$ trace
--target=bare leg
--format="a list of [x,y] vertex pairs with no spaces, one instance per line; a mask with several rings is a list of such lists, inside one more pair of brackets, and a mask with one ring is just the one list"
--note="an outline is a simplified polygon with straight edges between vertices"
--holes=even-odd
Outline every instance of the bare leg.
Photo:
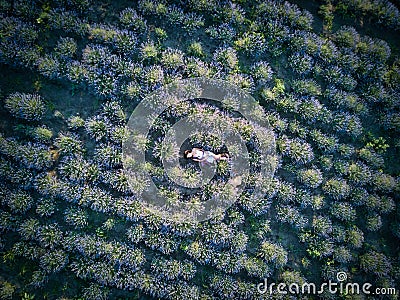
[[229,160],[229,155],[226,153],[221,153],[223,154],[219,154],[220,160]]
[[214,157],[216,161],[223,160],[228,160],[229,158],[228,154],[224,153],[222,154],[214,154]]

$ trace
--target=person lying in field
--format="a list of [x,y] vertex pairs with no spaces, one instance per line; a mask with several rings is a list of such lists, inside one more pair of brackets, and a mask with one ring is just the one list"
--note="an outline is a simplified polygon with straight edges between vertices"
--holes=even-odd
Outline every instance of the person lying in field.
[[190,151],[191,150],[186,150],[184,153],[185,158],[202,163],[212,164],[217,161],[224,160],[228,160],[230,156],[226,153],[216,154],[210,151],[206,151],[200,148],[194,148]]

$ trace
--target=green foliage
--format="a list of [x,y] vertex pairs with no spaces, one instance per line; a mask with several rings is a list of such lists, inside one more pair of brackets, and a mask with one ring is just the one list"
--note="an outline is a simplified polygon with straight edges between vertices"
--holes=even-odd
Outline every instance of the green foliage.
[[187,50],[188,54],[193,56],[201,58],[205,56],[205,54],[201,42],[193,42],[188,46]]
[[323,180],[321,171],[317,169],[302,169],[297,172],[297,177],[300,182],[311,188],[316,188],[321,184]]
[[216,62],[220,64],[222,68],[226,69],[228,71],[236,71],[238,67],[238,59],[236,51],[232,48],[220,48],[219,50],[218,48],[214,54],[214,58]]
[[392,268],[392,266],[390,260],[382,253],[376,251],[370,250],[370,251],[360,256],[360,265],[361,269],[368,273],[370,272],[380,277],[385,276],[389,274]]
[[82,142],[80,141],[78,136],[73,134],[67,133],[60,133],[58,137],[59,138],[56,138],[55,144],[59,149],[60,152],[64,154],[76,154],[74,155],[80,154],[85,151],[84,150],[82,144]]
[[152,66],[145,70],[145,74],[143,80],[145,84],[151,87],[151,86],[155,86],[162,83],[164,80],[164,72],[162,67],[160,66]]
[[270,273],[270,269],[267,264],[260,259],[254,257],[250,257],[252,258],[249,258],[245,261],[244,266],[245,269],[251,277],[252,276],[257,277],[261,279],[267,277]]
[[3,281],[3,279],[0,283],[0,298],[3,299],[7,300],[8,299],[12,299],[14,293],[16,289],[16,286],[11,283],[7,281]]
[[334,14],[333,13],[335,9],[333,5],[332,5],[330,1],[327,1],[327,3],[320,6],[318,13],[323,17],[324,25],[323,23],[324,29],[324,31],[328,32],[331,31],[333,23],[334,18]]
[[26,292],[25,291],[22,295],[21,293],[21,299],[24,300],[34,300],[35,298],[35,294],[30,294]]
[[56,46],[55,51],[58,56],[64,59],[69,59],[73,58],[76,54],[77,50],[77,44],[75,40],[71,38],[67,37],[64,37],[66,38],[61,37]]
[[314,80],[312,79],[307,79],[301,80],[297,79],[292,82],[292,87],[295,93],[302,95],[318,96],[322,94],[320,85]]
[[43,287],[48,280],[48,277],[45,272],[41,270],[36,270],[38,271],[34,271],[32,274],[31,280],[29,284],[35,288],[39,288]]
[[384,153],[389,147],[389,146],[386,142],[386,141],[383,137],[375,138],[371,137],[373,138],[371,140],[367,142],[366,147],[373,148],[376,152],[380,153]]
[[158,27],[157,26],[154,30],[156,36],[159,41],[162,41],[168,38],[167,32],[163,29]]
[[196,268],[194,264],[190,263],[189,261],[169,260],[159,257],[161,258],[156,258],[152,261],[151,265],[151,269],[157,274],[164,278],[170,280],[174,280],[180,278],[184,279],[189,280],[193,278],[196,272]]
[[373,1],[369,0],[360,2],[352,0],[353,1],[338,1],[337,6],[338,12],[346,16],[349,16],[353,18],[357,16],[361,18],[367,16],[371,19],[376,21],[386,27],[397,29],[399,28],[399,22],[397,17],[399,13],[398,8],[392,3],[388,1]]
[[290,224],[294,227],[298,229],[300,229],[304,228],[307,224],[307,218],[306,218],[300,213],[298,209],[289,205],[285,205],[277,207],[277,217],[279,221]]
[[10,111],[10,113],[16,117],[28,120],[34,120],[36,121],[41,119],[44,115],[46,109],[45,104],[41,97],[36,94],[28,94],[20,93],[16,92],[8,96],[5,100],[5,108]]
[[152,41],[148,42],[147,42],[141,45],[140,51],[140,55],[143,61],[148,61],[152,62],[156,60],[158,56],[158,50],[157,48]]
[[56,58],[51,55],[46,55],[44,56],[39,58],[37,62],[38,67],[38,71],[44,76],[49,78],[52,79],[56,78],[59,73],[60,68],[60,64],[57,58]]
[[283,80],[279,78],[275,78],[274,81],[275,84],[272,90],[273,94],[276,95],[280,95],[284,93],[285,89],[284,81]]
[[330,211],[332,215],[339,219],[340,220],[350,222],[355,221],[356,217],[356,211],[352,206],[350,203],[344,202],[335,202],[333,203],[332,203]]
[[364,147],[364,148],[359,149],[358,152],[359,157],[370,165],[375,168],[379,168],[383,166],[384,165],[384,161],[382,157],[382,156],[377,153],[371,148]]
[[363,233],[358,227],[354,226],[353,227],[347,230],[346,230],[344,239],[348,245],[349,247],[356,248],[360,248],[362,245],[364,241],[364,235]]
[[265,242],[262,242],[258,251],[257,255],[262,258],[267,262],[272,262],[278,267],[283,267],[287,262],[287,252],[282,246],[267,241],[263,241]]
[[305,282],[306,284],[306,279],[303,277],[299,271],[285,271],[280,274],[280,278],[283,280],[281,281],[285,283],[289,286],[291,284],[297,284],[300,288]]
[[341,46],[348,48],[355,48],[360,39],[360,35],[357,32],[353,27],[342,26],[334,35],[334,38],[335,42]]
[[135,244],[140,242],[141,241],[142,241],[145,236],[145,232],[144,228],[142,224],[138,224],[138,225],[130,227],[127,231],[126,235],[127,235],[128,240]]
[[332,224],[331,220],[327,217],[321,216],[315,216],[313,217],[312,226],[314,232],[322,236],[327,237],[332,231]]
[[56,204],[54,200],[54,199],[45,197],[47,198],[43,198],[39,199],[36,209],[36,213],[41,217],[48,217],[52,215],[53,215],[56,210]]
[[183,53],[179,50],[169,48],[167,49],[161,53],[161,57],[160,61],[162,65],[168,69],[176,69],[181,66],[183,65]]
[[[274,72],[268,63],[263,61],[260,61],[251,66],[251,74],[261,83],[264,84],[270,81]],[[279,88],[277,89],[281,89],[283,88]],[[279,91],[276,92],[279,93]]]
[[74,207],[70,207],[70,208],[65,209],[64,216],[66,223],[76,228],[84,228],[88,226],[88,215],[86,211],[80,208]]
[[140,32],[146,29],[146,20],[141,16],[132,8],[126,8],[120,12],[119,21],[126,27],[132,30]]
[[235,49],[240,50],[238,51],[243,51],[246,53],[250,54],[263,52],[263,46],[265,43],[265,39],[262,33],[256,32],[249,32],[251,33],[246,32],[243,36],[240,37],[236,40],[234,42]]
[[90,119],[85,122],[85,127],[87,132],[89,136],[97,141],[99,141],[103,139],[107,135],[108,131],[109,124],[108,124],[102,119],[95,117]]
[[85,125],[85,121],[78,115],[74,116],[72,116],[68,118],[67,122],[68,124],[68,128],[73,129],[75,130],[80,128],[84,126]]
[[53,136],[53,134],[52,130],[51,130],[45,126],[39,126],[34,128],[28,129],[29,134],[33,137],[36,141],[44,143],[49,143],[51,140]]
[[323,191],[334,199],[336,199],[336,200],[345,198],[349,195],[350,191],[350,187],[345,180],[341,179],[331,178],[324,183],[322,187]]
[[384,77],[385,82],[388,86],[395,87],[400,85],[400,60],[396,60],[390,67],[385,74]]
[[58,272],[64,268],[68,261],[68,255],[62,250],[51,250],[53,251],[46,252],[40,259],[40,267],[44,269],[46,272],[50,273],[54,273]]
[[37,237],[39,226],[39,221],[36,219],[31,218],[26,220],[20,225],[18,232],[19,231],[23,239],[29,240],[32,239],[36,239]]
[[57,246],[58,246],[62,243],[63,235],[62,231],[59,228],[58,224],[54,223],[53,224],[45,225],[39,227],[37,233],[37,238],[39,242],[43,247],[47,247],[51,249],[53,249]]
[[90,285],[82,290],[82,296],[84,299],[93,300],[104,300],[108,299],[109,293],[110,293],[109,289],[104,287],[100,285],[95,283],[91,283]]
[[395,206],[395,204],[392,198],[387,196],[382,196],[379,201],[379,212],[383,214],[385,214],[389,213],[394,210]]
[[351,250],[345,246],[338,246],[337,248],[336,246],[333,252],[333,259],[338,262],[341,263],[348,263],[353,260],[353,256]]
[[375,188],[380,191],[386,192],[391,193],[389,192],[394,192],[397,185],[395,178],[388,174],[380,173],[375,174],[375,175],[373,180]]
[[382,226],[382,222],[381,218],[379,214],[372,214],[368,216],[367,217],[366,222],[366,226],[369,231],[378,231]]
[[34,201],[31,195],[28,193],[24,191],[17,190],[10,193],[7,198],[8,198],[7,203],[10,208],[13,212],[20,213],[24,213],[30,209]]
[[370,171],[368,167],[367,167],[361,163],[351,163],[348,167],[348,175],[349,181],[354,183],[357,185],[364,185],[370,182],[372,176],[372,172]]

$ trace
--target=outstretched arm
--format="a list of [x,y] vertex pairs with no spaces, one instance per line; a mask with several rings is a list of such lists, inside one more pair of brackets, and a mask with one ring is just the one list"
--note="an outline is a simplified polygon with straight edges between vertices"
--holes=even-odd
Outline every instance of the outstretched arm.
[[204,156],[202,159],[194,158],[192,158],[193,161],[200,162],[204,161],[206,159]]

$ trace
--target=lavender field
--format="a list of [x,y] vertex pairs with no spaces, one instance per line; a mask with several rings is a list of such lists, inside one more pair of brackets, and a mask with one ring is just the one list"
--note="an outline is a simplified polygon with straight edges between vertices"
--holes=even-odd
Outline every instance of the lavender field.
[[[253,0],[142,0],[138,1],[54,0],[0,0],[0,299],[205,299],[400,299],[400,2],[385,0],[313,0],[309,1]],[[127,126],[131,114],[151,94],[170,84],[193,78],[229,83],[245,95],[251,95],[259,107],[251,116],[268,124],[273,137],[258,129],[238,111],[240,96],[228,93],[220,105],[213,100],[194,96],[180,104],[167,96],[150,104],[155,108],[170,104],[156,119],[148,135],[132,137]],[[165,209],[184,203],[190,216],[204,212],[207,201],[217,196],[228,206],[201,223],[178,217],[165,218],[146,206],[139,195],[152,181],[167,201]],[[230,158],[214,162],[215,174],[209,182],[196,189],[181,186],[172,178],[179,178],[189,186],[197,184],[201,163],[187,158],[183,153],[194,146]],[[184,117],[206,128],[206,132],[194,134],[180,145],[165,148],[163,141],[172,126]],[[243,138],[248,154],[226,144],[220,135],[229,129]],[[122,152],[127,141],[142,151],[146,162],[128,161]],[[232,162],[241,156],[248,160],[250,173],[239,180]],[[322,284],[328,282],[344,286],[348,283],[360,286],[359,290],[318,291]],[[167,174],[162,162],[175,159],[181,165]],[[244,189],[239,195],[225,186],[233,182]],[[126,172],[132,166],[149,176],[145,178]],[[273,147],[273,155],[262,157],[262,147]],[[261,172],[266,165],[272,176],[267,177]],[[315,292],[301,288],[315,286]],[[360,289],[367,283],[371,284],[368,290]]]

